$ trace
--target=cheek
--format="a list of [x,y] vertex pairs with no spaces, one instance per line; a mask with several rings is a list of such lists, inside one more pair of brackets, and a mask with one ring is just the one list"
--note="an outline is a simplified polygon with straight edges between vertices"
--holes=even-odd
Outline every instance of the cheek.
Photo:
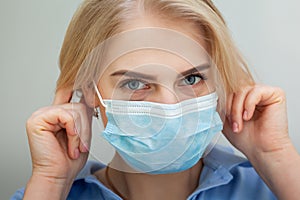
[[114,83],[113,83],[107,78],[104,77],[100,79],[99,84],[99,91],[103,99],[111,99],[112,95],[113,95],[114,89],[115,88]]
[[179,94],[183,95],[184,98],[182,100],[204,96],[212,92],[209,88],[206,82],[199,82],[198,84],[191,86],[181,87],[177,89],[178,93]]
[[197,97],[208,95],[209,93],[213,92],[207,83],[204,83],[200,86],[202,87],[196,87],[194,88],[194,92]]

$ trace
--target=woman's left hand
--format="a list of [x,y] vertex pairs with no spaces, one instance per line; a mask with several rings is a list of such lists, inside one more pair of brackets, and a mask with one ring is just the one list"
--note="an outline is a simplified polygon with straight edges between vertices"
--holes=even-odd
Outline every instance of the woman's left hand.
[[229,95],[227,102],[227,117],[224,129],[224,133],[225,135],[233,145],[251,159],[254,154],[261,152],[275,152],[290,144],[290,141],[288,133],[288,125],[286,107],[286,100],[284,92],[280,88],[258,85],[248,86],[233,94]]
[[238,149],[245,154],[258,173],[274,193],[278,199],[298,199],[300,195],[300,157],[289,137],[288,132],[288,126],[286,104],[286,98],[284,92],[279,88],[260,85],[246,86],[239,91],[229,96],[227,100],[227,117],[223,131],[228,140]]

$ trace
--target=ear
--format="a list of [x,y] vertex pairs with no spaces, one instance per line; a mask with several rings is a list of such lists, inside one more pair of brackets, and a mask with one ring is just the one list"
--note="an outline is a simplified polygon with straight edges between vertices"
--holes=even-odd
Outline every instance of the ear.
[[86,103],[87,106],[93,109],[99,107],[100,109],[100,113],[101,117],[104,127],[106,126],[107,122],[107,118],[105,114],[105,109],[101,103],[100,102],[99,98],[96,93],[95,87],[93,83],[92,83],[88,85],[87,86],[82,88],[82,90]]
[[96,94],[95,89],[92,83],[90,84],[89,84],[83,87],[82,88],[83,95],[87,106],[91,108],[94,108],[99,107],[100,101],[98,99]]

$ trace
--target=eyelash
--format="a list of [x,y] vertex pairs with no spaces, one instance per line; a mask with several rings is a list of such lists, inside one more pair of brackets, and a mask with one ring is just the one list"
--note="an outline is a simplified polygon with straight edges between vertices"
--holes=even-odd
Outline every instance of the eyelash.
[[132,81],[138,81],[146,85],[148,84],[150,84],[145,81],[141,79],[137,78],[131,78],[129,79],[128,79],[121,81],[119,85],[121,85],[118,87],[122,88],[125,88],[127,84],[131,82]]
[[[120,88],[125,88],[127,84],[131,82],[132,81],[138,81],[145,85],[149,84],[149,83],[141,79],[137,78],[132,78],[124,80],[119,83],[120,87],[119,85]],[[206,75],[203,73],[196,73],[187,75],[183,78],[180,80],[183,80],[189,77],[190,76],[196,76],[200,78],[202,82],[203,81],[204,81],[208,79]]]
[[201,79],[201,81],[206,81],[208,79],[206,75],[207,74],[201,73],[195,73],[187,75],[185,77],[180,80],[183,80],[191,76],[195,76]]
[[208,79],[206,75],[207,74],[201,73],[193,73],[195,74],[191,74],[185,77],[191,76],[194,75],[192,76],[197,76],[203,80],[207,80]]

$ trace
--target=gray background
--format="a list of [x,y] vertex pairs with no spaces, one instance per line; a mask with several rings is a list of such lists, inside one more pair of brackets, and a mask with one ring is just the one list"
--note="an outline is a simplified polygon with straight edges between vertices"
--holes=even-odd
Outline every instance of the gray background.
[[[1,148],[0,187],[0,199],[8,199],[15,190],[25,185],[31,173],[31,163],[25,128],[26,119],[37,109],[50,104],[54,95],[55,82],[58,76],[58,56],[67,26],[75,10],[81,1],[77,0],[57,0],[45,1],[33,0],[21,1],[13,0],[7,1],[1,0],[0,13],[0,84],[1,96],[0,113],[1,137],[0,144]],[[300,6],[300,2],[296,0],[289,0],[284,2],[277,0],[255,0],[251,1],[223,0],[214,0],[217,6],[226,18],[234,39],[248,61],[259,82],[282,87],[286,92],[288,100],[288,108],[290,135],[300,153],[300,143],[297,125],[300,118],[300,107],[298,103],[299,91],[300,58],[299,53],[300,37],[300,28],[299,24],[300,12],[296,12]]]

